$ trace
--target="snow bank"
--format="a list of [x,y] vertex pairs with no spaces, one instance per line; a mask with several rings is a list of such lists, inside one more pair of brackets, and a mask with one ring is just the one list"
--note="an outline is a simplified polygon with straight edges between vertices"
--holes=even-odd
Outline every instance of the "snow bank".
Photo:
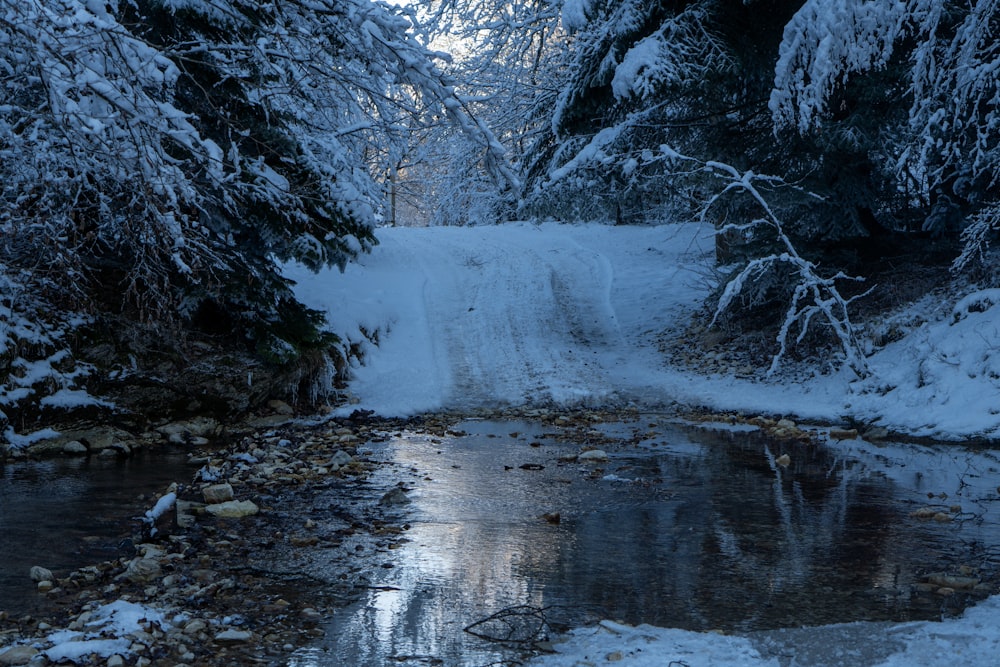
[[[380,246],[345,271],[314,274],[299,266],[286,266],[286,274],[298,282],[296,293],[304,302],[327,313],[335,334],[364,348],[366,364],[354,368],[350,391],[355,403],[344,411],[361,407],[385,415],[411,415],[422,411],[537,404],[570,406],[637,404],[653,408],[676,403],[835,422],[849,415],[903,432],[941,438],[1000,437],[1000,316],[998,290],[975,293],[946,309],[935,303],[922,304],[911,316],[925,324],[904,328],[907,336],[873,353],[868,359],[874,377],[859,383],[849,372],[766,382],[723,375],[704,376],[667,365],[659,349],[664,337],[679,336],[715,285],[713,228],[697,224],[638,227],[522,223],[468,228],[389,228],[377,230]],[[359,326],[379,334],[377,347],[358,334]]]
[[[574,630],[555,646],[555,653],[537,658],[528,663],[532,667],[596,667],[604,664],[622,667],[664,667],[668,665],[684,665],[688,667],[776,667],[789,664],[855,667],[862,665],[885,667],[952,667],[956,665],[994,665],[1000,652],[1000,598],[994,597],[969,610],[960,618],[938,622],[920,622],[899,624],[857,623],[796,630],[793,641],[775,643],[768,632],[742,637],[659,628],[646,625],[634,627],[605,621],[594,627]],[[815,650],[821,657],[817,662]]]

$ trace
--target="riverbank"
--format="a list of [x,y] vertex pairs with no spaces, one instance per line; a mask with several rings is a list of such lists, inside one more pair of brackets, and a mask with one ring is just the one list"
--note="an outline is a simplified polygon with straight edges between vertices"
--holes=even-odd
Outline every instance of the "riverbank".
[[[192,463],[201,466],[193,479],[178,480],[133,513],[140,518],[123,530],[120,557],[100,563],[83,563],[73,571],[52,572],[45,567],[45,553],[37,553],[38,565],[22,575],[37,580],[37,595],[45,599],[38,613],[19,615],[0,610],[0,665],[42,665],[70,661],[80,664],[135,665],[218,665],[282,663],[282,657],[317,637],[319,623],[336,607],[350,601],[364,589],[369,571],[382,565],[382,556],[400,539],[404,528],[384,522],[382,516],[395,497],[366,484],[367,475],[378,463],[368,459],[364,444],[383,437],[392,421],[370,422],[361,414],[357,419],[290,423],[249,433],[220,448],[206,442],[189,448]],[[321,553],[325,577],[316,576],[309,563]]]
[[[293,422],[248,432],[224,446],[187,445],[196,475],[170,486],[133,508],[138,519],[123,532],[120,557],[98,563],[83,563],[73,570],[47,573],[40,554],[37,571],[22,573],[39,579],[36,594],[45,601],[45,611],[31,614],[0,614],[0,665],[48,665],[70,660],[78,664],[162,666],[257,664],[286,665],[299,648],[321,644],[329,617],[369,593],[393,562],[393,552],[405,543],[410,526],[404,520],[409,490],[424,473],[400,467],[374,454],[378,442],[415,430],[435,443],[465,436],[456,426],[470,414],[438,414],[409,419],[375,419],[363,412],[352,417]],[[705,423],[714,428],[759,431],[774,444],[774,470],[796,470],[803,453],[842,441],[878,450],[852,429],[805,426],[787,420],[702,413],[649,414],[637,411],[567,411],[533,408],[478,412],[472,419],[531,420],[560,442],[570,443],[600,470],[608,454],[656,444],[658,429],[653,422]],[[970,576],[957,568],[922,584],[924,595],[963,606],[993,592],[992,569]],[[960,502],[935,499],[903,511],[932,526],[967,520]],[[945,487],[928,476],[929,488]]]

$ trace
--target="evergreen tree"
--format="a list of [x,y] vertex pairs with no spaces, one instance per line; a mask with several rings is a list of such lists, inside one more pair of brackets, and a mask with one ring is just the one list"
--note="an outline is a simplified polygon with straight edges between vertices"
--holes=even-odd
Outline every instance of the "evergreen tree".
[[[37,301],[31,308],[13,307],[11,313],[62,313],[70,306],[96,314],[95,323],[148,324],[165,340],[191,326],[236,339],[271,362],[289,363],[311,348],[324,353],[334,341],[320,330],[321,316],[296,302],[280,271],[283,261],[299,261],[310,267],[339,266],[371,247],[384,200],[381,178],[387,162],[404,150],[405,128],[436,118],[459,126],[486,166],[515,186],[517,182],[492,134],[468,113],[468,104],[455,93],[454,83],[438,66],[439,56],[420,43],[408,10],[366,0],[291,0],[287,3],[227,0],[0,0],[0,202],[0,269]],[[53,316],[54,320],[78,323],[82,318]],[[68,340],[66,328],[48,339]]]

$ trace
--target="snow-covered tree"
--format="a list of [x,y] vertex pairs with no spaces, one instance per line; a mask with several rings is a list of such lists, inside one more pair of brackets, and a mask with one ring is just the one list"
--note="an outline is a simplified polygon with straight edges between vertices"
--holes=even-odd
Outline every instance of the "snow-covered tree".
[[492,133],[474,117],[439,64],[442,58],[419,41],[408,10],[368,0],[294,0],[273,3],[233,0],[0,0],[0,219],[3,267],[37,276],[56,294],[73,294],[77,308],[98,313],[116,313],[169,330],[192,325],[244,338],[271,361],[289,361],[306,349],[332,343],[318,332],[319,316],[296,303],[278,268],[292,258],[313,267],[342,264],[370,247],[384,201],[382,174],[403,150],[409,129],[433,118],[458,125],[486,168],[513,185],[517,181]]

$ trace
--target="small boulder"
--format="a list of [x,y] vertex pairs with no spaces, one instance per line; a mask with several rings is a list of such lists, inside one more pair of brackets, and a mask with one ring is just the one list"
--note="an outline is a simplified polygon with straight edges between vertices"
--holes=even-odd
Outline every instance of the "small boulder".
[[290,415],[294,414],[294,410],[287,402],[275,399],[268,401],[267,406],[274,414],[283,415]]
[[29,573],[32,580],[36,582],[46,581],[50,581],[54,580],[54,576],[51,570],[40,566],[33,566]]
[[230,629],[217,633],[214,638],[214,642],[222,644],[236,644],[245,643],[251,641],[253,637],[252,632],[234,629]]
[[399,505],[410,503],[411,501],[404,488],[396,487],[383,495],[379,502],[380,505],[388,506]]
[[234,491],[231,485],[227,483],[223,483],[204,487],[202,491],[205,502],[209,504],[217,504],[227,502],[234,500]]
[[29,645],[21,645],[8,648],[0,652],[0,666],[7,667],[11,667],[25,665],[29,664],[34,657],[38,655],[38,650]]
[[150,583],[160,578],[162,573],[162,569],[158,561],[152,558],[139,557],[130,561],[125,573],[125,577],[130,581],[134,583]]
[[230,501],[208,505],[204,508],[207,512],[215,516],[223,518],[241,518],[259,513],[259,507],[251,501],[240,501],[232,500]]
[[62,449],[63,453],[70,455],[84,455],[88,453],[88,449],[84,444],[77,440],[73,440],[64,444]]
[[354,458],[346,452],[342,450],[337,450],[326,465],[329,470],[335,472],[348,465],[354,461]]

